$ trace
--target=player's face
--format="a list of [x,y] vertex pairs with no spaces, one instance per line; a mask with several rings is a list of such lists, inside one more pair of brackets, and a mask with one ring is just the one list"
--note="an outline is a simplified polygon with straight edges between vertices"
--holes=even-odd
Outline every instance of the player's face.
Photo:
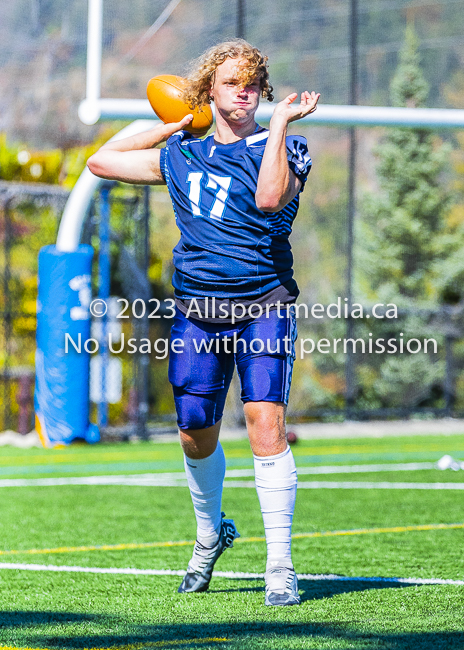
[[244,87],[237,78],[237,72],[239,67],[246,64],[246,60],[234,59],[229,58],[217,67],[215,74],[214,83],[211,90],[211,97],[213,98],[216,108],[226,119],[238,123],[245,122],[254,116],[258,106],[260,94],[260,88],[259,79],[255,79],[248,85]]

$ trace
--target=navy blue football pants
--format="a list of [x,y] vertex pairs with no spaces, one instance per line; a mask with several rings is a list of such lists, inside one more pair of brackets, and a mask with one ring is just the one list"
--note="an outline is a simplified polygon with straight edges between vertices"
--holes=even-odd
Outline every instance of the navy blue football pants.
[[[295,353],[294,348],[297,333],[295,316],[292,310],[280,309],[280,318],[277,310],[270,311],[257,318],[234,324],[226,323],[213,324],[186,317],[177,309],[171,331],[171,350],[169,361],[169,380],[173,387],[178,426],[183,430],[210,428],[222,418],[225,401],[235,366],[238,372],[241,384],[241,398],[244,403],[252,401],[288,402]],[[181,340],[183,344],[172,345],[174,339]]]

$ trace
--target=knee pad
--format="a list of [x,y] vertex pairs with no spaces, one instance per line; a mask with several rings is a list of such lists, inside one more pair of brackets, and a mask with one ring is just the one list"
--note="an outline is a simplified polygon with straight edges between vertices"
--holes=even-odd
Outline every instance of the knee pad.
[[188,393],[182,390],[174,387],[174,397],[177,415],[177,423],[180,429],[187,430],[192,430],[208,428],[214,425],[222,418],[225,400],[225,396],[214,394],[201,395]]

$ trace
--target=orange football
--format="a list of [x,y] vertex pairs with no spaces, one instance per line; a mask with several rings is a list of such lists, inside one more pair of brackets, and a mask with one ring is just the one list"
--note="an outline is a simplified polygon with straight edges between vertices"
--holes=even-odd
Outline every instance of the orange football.
[[206,133],[211,126],[213,121],[213,117],[211,109],[208,104],[193,110],[183,101],[182,94],[185,84],[184,78],[173,75],[160,75],[149,80],[147,87],[147,96],[151,106],[156,114],[164,123],[177,122],[190,113],[193,114],[193,121],[184,128],[190,132],[195,134]]

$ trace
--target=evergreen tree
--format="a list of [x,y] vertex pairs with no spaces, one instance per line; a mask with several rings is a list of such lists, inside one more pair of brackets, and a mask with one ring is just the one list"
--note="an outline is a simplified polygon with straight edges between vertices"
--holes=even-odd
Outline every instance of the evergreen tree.
[[[443,186],[440,177],[449,155],[448,147],[437,144],[436,138],[430,130],[417,128],[390,128],[383,143],[377,149],[379,161],[377,172],[380,194],[365,196],[362,212],[361,244],[364,248],[363,265],[367,270],[368,285],[375,295],[396,300],[402,306],[411,306],[411,301],[419,305],[436,303],[438,297],[434,281],[434,271],[437,260],[447,255],[449,242],[442,240],[447,228],[446,217],[451,201],[450,192]],[[420,70],[417,49],[417,39],[412,28],[408,27],[397,70],[391,84],[391,98],[394,106],[417,108],[424,107],[429,88]]]
[[[368,326],[374,337],[398,338],[401,331],[406,338],[438,337],[436,332],[413,309],[438,306],[444,293],[440,284],[440,269],[456,248],[456,238],[450,235],[446,217],[451,205],[451,194],[443,184],[441,176],[449,156],[449,148],[440,143],[430,130],[418,128],[389,128],[383,143],[376,149],[379,161],[377,172],[380,192],[364,197],[357,237],[359,264],[358,288],[366,303],[380,302],[397,304],[399,308],[408,310],[408,315],[399,322],[369,321]],[[367,401],[378,406],[397,406],[431,402],[432,389],[440,385],[444,370],[440,355],[418,353],[393,355],[366,355],[359,369],[361,378],[368,378],[362,392]],[[424,107],[428,93],[428,86],[420,70],[416,36],[412,27],[408,27],[398,66],[391,84],[391,98],[393,105],[413,108]]]

